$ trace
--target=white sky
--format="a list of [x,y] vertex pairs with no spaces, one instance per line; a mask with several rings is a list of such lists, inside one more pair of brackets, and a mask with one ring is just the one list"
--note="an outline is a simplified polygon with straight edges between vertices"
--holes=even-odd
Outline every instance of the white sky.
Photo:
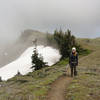
[[54,29],[62,27],[64,29],[71,29],[73,33],[74,34],[79,37],[95,37],[100,36],[100,0],[0,0],[0,40],[4,40],[2,41],[8,40],[12,40],[16,38],[19,34],[19,33],[25,29],[33,29],[42,31],[47,32],[45,31],[53,32]]

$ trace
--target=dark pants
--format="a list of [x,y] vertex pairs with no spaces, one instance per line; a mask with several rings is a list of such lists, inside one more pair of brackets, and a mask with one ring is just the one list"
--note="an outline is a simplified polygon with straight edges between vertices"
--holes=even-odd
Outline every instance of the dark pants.
[[71,76],[72,78],[74,74],[75,77],[77,74],[76,66],[70,66],[71,70]]

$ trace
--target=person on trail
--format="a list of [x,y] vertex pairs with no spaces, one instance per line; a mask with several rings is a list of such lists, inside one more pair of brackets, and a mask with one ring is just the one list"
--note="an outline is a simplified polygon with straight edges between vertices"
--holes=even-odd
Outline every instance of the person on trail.
[[77,74],[76,66],[78,66],[78,53],[76,52],[76,48],[74,47],[73,46],[72,51],[69,58],[69,63],[71,71],[71,77],[78,75]]

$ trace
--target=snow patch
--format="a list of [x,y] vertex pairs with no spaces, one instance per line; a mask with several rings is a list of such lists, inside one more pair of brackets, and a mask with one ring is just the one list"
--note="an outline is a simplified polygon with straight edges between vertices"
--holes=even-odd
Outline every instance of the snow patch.
[[[18,59],[5,66],[1,68],[0,69],[0,75],[4,81],[5,80],[6,80],[13,77],[17,74],[18,71],[23,75],[27,74],[28,72],[32,72],[31,65],[32,67],[31,61],[31,57],[33,53],[34,47],[29,47]],[[59,61],[59,60],[61,57],[61,55],[60,55],[58,50],[51,47],[37,46],[37,49],[38,53],[42,55],[45,62],[47,62],[49,66],[53,65],[54,64],[58,61]]]

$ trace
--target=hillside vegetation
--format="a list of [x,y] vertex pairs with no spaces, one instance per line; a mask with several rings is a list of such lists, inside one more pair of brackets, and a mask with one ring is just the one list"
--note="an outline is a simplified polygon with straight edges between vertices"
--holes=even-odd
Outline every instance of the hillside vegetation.
[[[50,67],[47,67],[37,71],[29,73],[29,74],[22,76],[23,75],[15,76],[14,78],[7,80],[9,81],[4,82],[0,82],[1,87],[0,88],[0,100],[45,100],[45,98],[47,94],[51,87],[51,83],[52,83],[58,78],[63,75],[65,75],[65,72],[66,66],[68,63],[68,59],[65,59],[56,64]],[[88,47],[91,48],[94,46],[96,47],[94,44],[93,46],[87,43]],[[76,82],[77,82],[79,78],[78,77],[82,78],[79,75],[75,81]],[[74,86],[70,86],[68,91],[70,91],[71,87],[72,87]],[[91,75],[92,73],[87,74],[85,75]],[[82,56],[83,55],[79,56],[82,57]],[[74,84],[73,82],[72,85]],[[68,97],[69,99],[69,94]],[[80,68],[79,70],[81,70]],[[81,76],[81,73],[80,74]]]
[[45,97],[48,91],[49,88],[50,90],[50,84],[53,82],[59,77],[64,74],[65,66],[66,66],[68,62],[67,58],[66,60],[64,60],[53,66],[44,68],[40,70],[30,73],[24,76],[15,76],[14,78],[10,79],[6,82],[0,82],[1,85],[0,90],[0,100],[43,100]]
[[[78,72],[79,72],[78,76],[74,78],[72,82],[66,90],[67,91],[66,94],[66,100],[99,100],[100,98],[100,45],[99,47],[97,43],[97,47],[93,48],[96,50],[94,52],[86,57],[84,57],[84,58],[80,60],[78,68]],[[94,40],[95,43],[97,41],[95,40]],[[93,42],[93,39],[92,42],[94,44]],[[96,47],[96,44],[95,45]]]
[[[100,67],[99,69],[100,61],[100,48],[99,44],[100,42],[99,38],[95,39],[76,39],[75,41],[75,37],[71,36],[68,32],[70,31],[68,31],[63,34],[62,35],[61,30],[53,35],[49,34],[44,34],[41,36],[38,35],[42,33],[35,31],[34,33],[32,30],[28,30],[24,32],[21,37],[17,42],[16,40],[16,46],[17,50],[14,49],[16,48],[12,49],[16,51],[22,49],[20,48],[24,48],[21,50],[19,54],[26,48],[33,45],[32,43],[31,45],[32,40],[36,39],[37,35],[39,40],[38,42],[38,46],[40,44],[46,45],[44,46],[49,45],[59,49],[66,46],[68,47],[67,50],[71,50],[72,47],[75,46],[77,47],[77,50],[79,50],[79,54],[82,54],[78,57],[80,58],[78,70],[78,76],[74,78],[73,79],[71,83],[66,89],[66,99],[69,100],[89,100],[87,99],[93,100],[97,97],[98,98],[94,100],[98,100],[100,94],[99,87],[100,77],[99,73]],[[0,82],[0,100],[45,100],[47,96],[48,92],[51,88],[51,84],[56,80],[63,75],[67,75],[65,73],[66,67],[68,63],[68,55],[66,57],[54,65],[49,67],[46,67],[36,71],[28,73],[27,75],[21,75],[19,74],[15,76],[7,81],[4,81]],[[71,43],[69,40],[71,38],[72,38],[73,42],[70,46],[67,44],[62,44],[63,43],[67,43],[68,41]],[[60,41],[60,46],[57,40],[60,35],[60,40],[62,40],[65,42]],[[70,35],[69,38],[67,38],[68,40],[64,39],[65,35],[68,37],[68,35]],[[67,54],[70,52],[70,51],[67,53]],[[62,52],[61,50],[60,53]],[[92,89],[90,88],[93,87]],[[55,35],[55,39],[54,37]]]

